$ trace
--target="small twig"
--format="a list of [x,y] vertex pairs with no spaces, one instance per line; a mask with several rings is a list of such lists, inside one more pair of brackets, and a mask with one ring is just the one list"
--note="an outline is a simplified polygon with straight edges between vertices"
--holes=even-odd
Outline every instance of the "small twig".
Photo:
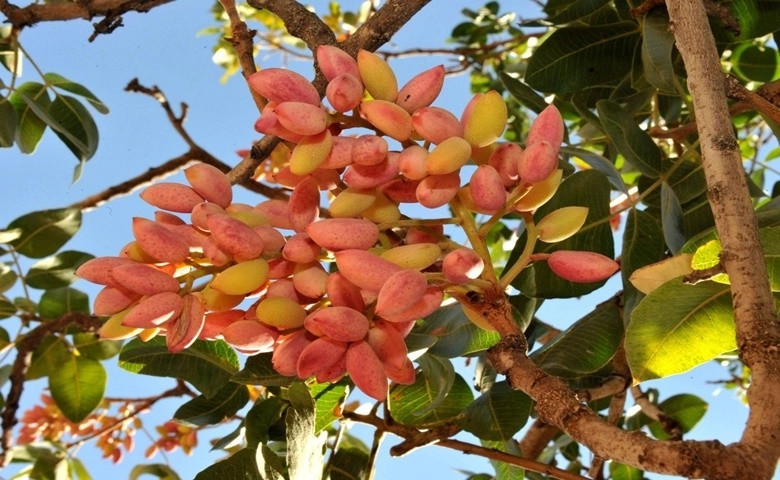
[[72,326],[77,326],[84,332],[95,332],[103,324],[102,320],[97,317],[78,312],[72,312],[64,315],[56,319],[42,323],[31,330],[17,342],[17,354],[9,377],[10,389],[6,397],[5,405],[0,416],[2,420],[2,435],[0,439],[0,467],[5,467],[12,460],[9,454],[12,443],[12,438],[13,427],[19,422],[16,417],[24,387],[25,378],[31,362],[33,352],[46,336],[56,332],[61,332]]
[[757,92],[752,91],[743,86],[734,76],[727,75],[728,89],[727,93],[728,97],[746,103],[754,109],[776,124],[780,124],[780,108],[769,100]]
[[637,386],[633,386],[629,389],[636,404],[639,406],[643,413],[653,420],[658,421],[664,430],[669,436],[671,440],[680,440],[682,437],[682,428],[678,422],[674,419],[665,414],[661,408],[650,400],[648,396]]
[[[219,0],[225,10],[231,25],[231,35],[229,40],[236,52],[243,75],[246,78],[256,72],[256,66],[254,60],[254,38],[257,32],[248,28],[246,24],[239,16],[234,0]],[[259,111],[261,112],[267,101],[256,92],[249,88],[250,93]]]

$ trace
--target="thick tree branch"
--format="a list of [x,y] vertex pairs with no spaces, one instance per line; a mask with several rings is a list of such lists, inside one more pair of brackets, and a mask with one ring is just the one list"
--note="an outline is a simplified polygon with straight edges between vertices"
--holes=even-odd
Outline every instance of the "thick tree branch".
[[97,35],[110,33],[122,24],[121,15],[132,11],[144,13],[174,0],[90,0],[70,2],[34,3],[24,7],[19,7],[10,3],[6,0],[0,0],[0,10],[7,18],[8,23],[19,29],[42,22],[63,21],[78,19],[91,20],[96,17],[104,17],[101,21],[95,24],[95,31],[90,38],[91,42]]
[[671,26],[688,74],[688,84],[694,103],[702,152],[702,163],[708,186],[708,195],[722,246],[721,261],[730,278],[740,359],[752,370],[752,384],[748,391],[750,412],[747,425],[741,440],[741,446],[754,457],[755,463],[750,464],[752,478],[771,478],[779,458],[780,406],[780,327],[775,311],[775,303],[770,288],[753,207],[745,181],[741,155],[728,114],[726,100],[728,85],[723,76],[715,43],[709,29],[704,6],[701,0],[667,0]]

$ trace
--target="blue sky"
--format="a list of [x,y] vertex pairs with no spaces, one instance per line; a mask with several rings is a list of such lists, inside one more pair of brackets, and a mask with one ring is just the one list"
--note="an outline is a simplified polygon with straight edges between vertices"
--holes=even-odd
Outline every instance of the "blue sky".
[[[252,127],[258,113],[240,77],[233,77],[225,86],[218,83],[223,71],[211,62],[212,36],[195,36],[198,31],[213,24],[208,9],[210,2],[173,2],[146,14],[126,14],[123,27],[88,44],[92,26],[85,21],[39,25],[24,32],[21,43],[44,72],[55,72],[87,86],[112,110],[108,116],[95,115],[100,131],[100,147],[77,184],[70,181],[75,161],[70,152],[49,132],[34,156],[26,156],[11,148],[0,151],[3,173],[0,177],[0,226],[29,211],[67,206],[185,152],[188,148],[173,130],[161,108],[151,98],[122,91],[127,83],[136,76],[144,86],[159,85],[174,106],[184,101],[190,106],[186,128],[199,145],[226,162],[237,162],[236,149],[247,148],[259,137]],[[747,411],[728,391],[715,395],[717,387],[705,381],[725,378],[727,372],[711,364],[686,374],[648,384],[662,390],[662,398],[690,389],[712,404],[704,420],[689,438],[717,438],[725,443],[738,440]],[[151,216],[154,209],[139,200],[136,192],[85,214],[83,228],[65,248],[86,251],[99,256],[114,255],[131,237],[131,216]],[[404,476],[415,479],[434,474],[438,478],[463,478],[455,470],[493,471],[486,461],[436,447],[421,449],[399,459],[390,459],[386,450],[396,442],[390,436],[384,441],[375,479],[382,480]],[[455,23],[462,20],[458,13],[463,6],[477,7],[481,2],[433,1],[399,33],[386,48],[441,47]],[[547,303],[540,316],[562,329],[620,287],[614,280],[590,299]],[[110,372],[108,392],[111,396],[154,394],[173,385],[173,381],[133,375],[113,367]],[[79,454],[95,478],[125,478],[133,465],[142,461],[147,442],[139,433],[136,450],[118,467],[99,459],[93,446],[84,446]],[[222,456],[202,448],[194,456],[170,455],[170,463],[186,480]],[[436,105],[447,107],[458,114],[468,100],[466,76],[449,78]],[[441,57],[417,57],[392,62],[402,83],[416,73],[442,62]],[[149,430],[169,418],[180,402],[174,400],[160,403],[153,414],[142,417]],[[41,381],[30,384],[23,398],[25,406],[37,399]],[[311,78],[311,65],[291,59],[288,65]],[[282,58],[276,54],[257,58],[264,67],[278,66]],[[38,81],[37,73],[26,65],[23,81]],[[200,435],[201,446],[219,435],[208,431]],[[83,282],[76,286],[93,294],[97,290]],[[260,200],[240,191],[239,197],[254,203]],[[355,430],[369,438],[373,431],[363,428]],[[322,12],[327,2],[311,2]],[[344,1],[345,8],[353,7],[360,2]],[[464,377],[470,382],[471,371],[464,369]]]

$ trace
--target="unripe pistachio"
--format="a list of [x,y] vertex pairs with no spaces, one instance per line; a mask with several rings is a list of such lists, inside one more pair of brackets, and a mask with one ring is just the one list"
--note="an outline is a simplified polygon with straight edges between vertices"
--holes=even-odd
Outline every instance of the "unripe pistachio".
[[587,217],[589,208],[581,206],[571,206],[558,209],[548,214],[536,224],[538,232],[538,239],[547,243],[552,243],[562,241],[570,237],[579,231]]
[[357,57],[357,63],[360,77],[366,89],[374,99],[392,102],[396,100],[398,93],[398,86],[396,77],[393,71],[387,62],[377,55],[366,50],[359,50]]
[[120,312],[112,316],[102,325],[98,331],[100,338],[108,340],[122,340],[134,337],[144,330],[140,328],[127,327],[122,324],[123,318],[131,311],[128,309]]
[[389,199],[397,204],[402,203],[417,203],[416,190],[419,184],[420,180],[410,180],[404,177],[398,177],[380,186],[379,191],[385,195]]
[[497,170],[489,165],[479,165],[472,175],[469,186],[469,191],[474,202],[482,210],[495,212],[503,208],[506,202],[507,196],[501,176]]
[[495,168],[499,174],[502,182],[505,187],[510,187],[518,184],[518,176],[517,169],[523,150],[520,146],[514,143],[503,143],[496,148],[491,154],[488,160],[488,164]]
[[351,282],[359,287],[375,293],[378,293],[385,282],[392,274],[401,270],[399,266],[365,250],[351,249],[349,250],[343,250],[335,253],[336,263],[341,274]]
[[291,227],[296,231],[304,231],[307,225],[317,220],[319,216],[319,209],[320,195],[318,186],[316,180],[311,176],[306,176],[295,188],[288,202],[288,214]]
[[544,141],[549,142],[557,154],[564,137],[564,125],[562,117],[558,109],[553,105],[549,105],[543,110],[531,124],[526,140],[526,145],[529,146],[537,142]]
[[597,282],[605,280],[615,273],[619,269],[619,265],[612,259],[595,252],[559,250],[551,253],[547,260],[548,265],[553,272],[560,277],[566,280],[577,283],[586,283]]
[[98,292],[95,298],[93,306],[93,314],[99,316],[107,316],[116,314],[126,309],[139,300],[142,296],[123,287],[116,287],[106,286]]
[[210,312],[205,314],[204,325],[199,336],[199,338],[206,340],[216,340],[222,333],[226,327],[235,322],[243,319],[245,313],[243,310],[236,309],[219,312]]
[[289,219],[289,211],[287,202],[279,199],[270,199],[257,204],[253,209],[268,219],[271,226],[281,229],[293,229]]
[[402,150],[399,155],[399,172],[406,178],[412,180],[419,180],[427,176],[428,172],[426,168],[426,160],[430,152],[421,146],[415,144],[407,147]]
[[274,329],[268,327],[259,322],[252,320],[238,320],[225,327],[222,332],[222,336],[226,342],[242,352],[248,354],[253,354],[272,351],[275,341],[278,336],[278,332]]
[[339,341],[350,342],[362,340],[368,332],[369,326],[369,320],[360,312],[351,308],[342,306],[331,306],[314,311],[305,318],[304,325],[306,329],[318,336],[325,336]]
[[226,210],[222,207],[215,203],[209,202],[203,202],[193,207],[191,214],[191,223],[200,230],[209,231],[207,217],[213,214],[220,214],[227,215]]
[[281,374],[287,376],[297,376],[297,363],[303,349],[311,343],[316,338],[305,330],[301,329],[286,335],[281,335],[277,338],[277,342],[272,355],[272,364],[275,370]]
[[417,243],[415,244],[401,245],[382,252],[381,257],[405,269],[423,270],[434,264],[441,254],[441,250],[436,243]]
[[421,319],[431,314],[440,308],[444,295],[440,287],[436,286],[428,286],[425,292],[419,300],[411,307],[393,315],[387,315],[383,317],[387,321],[395,323],[404,323]]
[[219,248],[228,254],[233,256],[237,261],[249,260],[259,257],[263,252],[264,246],[261,237],[250,227],[241,221],[228,215],[215,214],[207,216],[207,225],[211,234],[211,237]]
[[348,280],[339,272],[334,272],[329,275],[326,284],[327,295],[330,301],[333,306],[342,306],[351,308],[358,311],[363,311],[365,308],[365,303],[359,287]]
[[357,387],[367,395],[379,401],[384,401],[387,397],[387,388],[388,390],[387,378],[381,362],[375,352],[366,341],[350,343],[346,353],[346,367],[350,377]]
[[362,212],[362,216],[366,219],[377,224],[385,222],[392,222],[401,219],[401,213],[398,204],[391,200],[380,191],[376,191],[375,194],[376,199],[369,208]]
[[390,276],[384,284],[378,293],[377,301],[375,309],[376,314],[383,316],[389,315],[390,316],[396,315],[412,307],[426,292],[428,285],[424,275],[417,270],[409,269],[404,269]]
[[211,287],[228,295],[246,295],[258,289],[265,284],[268,279],[268,272],[269,268],[266,260],[262,258],[255,258],[255,259],[242,262],[232,266],[217,274],[210,283]]
[[132,223],[133,234],[142,250],[157,261],[175,263],[183,261],[189,257],[189,250],[188,245],[181,241],[177,235],[164,226],[154,221],[138,217],[134,217]]
[[331,218],[312,223],[306,227],[306,231],[314,242],[321,247],[334,252],[342,250],[352,249],[365,250],[375,245],[379,238],[379,230],[376,224],[368,220],[352,218]]
[[539,141],[527,147],[520,158],[517,169],[519,177],[522,182],[534,184],[545,180],[557,169],[558,163],[557,151],[549,142],[543,141]]
[[290,171],[294,174],[302,176],[307,175],[315,171],[324,161],[330,153],[332,146],[332,136],[328,130],[324,130],[317,134],[305,137],[294,147],[289,162]]
[[423,107],[412,114],[412,125],[414,130],[422,139],[433,144],[439,144],[445,140],[452,137],[463,137],[463,127],[457,117],[447,110],[439,107],[431,107]]
[[219,312],[232,309],[240,304],[245,299],[245,295],[241,294],[236,295],[228,294],[214,288],[209,284],[200,291],[200,298],[207,310]]
[[515,202],[514,209],[520,212],[528,212],[536,209],[550,200],[557,190],[561,182],[563,172],[560,168],[550,174],[546,179],[541,182],[532,185],[530,189],[519,199]]
[[376,199],[373,189],[360,189],[350,187],[340,192],[331,202],[329,209],[331,216],[338,218],[343,218],[356,217],[373,204]]
[[298,73],[288,70],[280,68],[267,68],[259,71],[251,75],[247,78],[249,85],[253,90],[265,98],[277,104],[288,101],[299,101],[314,105],[320,105],[320,97],[318,93],[308,80]]
[[355,140],[352,151],[352,159],[354,164],[366,166],[376,165],[384,161],[388,153],[389,147],[387,142],[384,138],[373,135],[362,135]]
[[288,239],[282,250],[282,257],[294,263],[310,263],[318,260],[321,252],[321,247],[315,241],[311,239],[308,233],[304,232],[297,232]]
[[315,262],[307,264],[300,264],[296,265],[293,275],[293,285],[298,292],[305,297],[316,299],[322,297],[326,292],[327,273],[319,262]]
[[352,162],[352,152],[356,140],[354,137],[334,136],[332,139],[332,145],[330,153],[328,155],[318,168],[323,169],[340,169],[349,166]]
[[384,184],[395,178],[399,172],[399,152],[389,152],[384,160],[377,165],[367,166],[354,164],[347,168],[343,176],[343,182],[353,188],[366,189],[371,189]]
[[405,244],[435,243],[436,245],[443,237],[443,225],[439,224],[429,225],[423,227],[409,227],[406,234],[405,239]]
[[268,297],[258,302],[255,312],[257,319],[263,323],[277,328],[283,330],[298,328],[303,326],[307,313],[305,309],[295,301],[289,298],[283,297]]
[[148,265],[131,262],[115,266],[109,270],[110,274],[116,283],[125,288],[141,295],[152,295],[163,292],[178,292],[179,288],[179,282],[170,275],[158,269]]
[[208,202],[212,202],[224,208],[228,206],[232,201],[232,186],[227,175],[217,168],[212,165],[203,163],[199,163],[184,170],[185,176],[192,187],[196,192]]
[[195,294],[188,294],[183,297],[183,304],[182,313],[177,317],[173,318],[166,323],[166,342],[168,349],[171,353],[177,353],[182,351],[194,343],[197,339],[202,329],[205,322],[205,309],[200,300]]
[[148,186],[140,195],[143,200],[152,205],[163,210],[181,213],[189,213],[195,205],[205,200],[192,188],[186,185],[176,183],[162,182]]
[[368,101],[363,101],[360,106],[361,115],[378,130],[396,140],[400,142],[404,142],[410,138],[412,131],[412,119],[408,112],[394,103],[382,100],[372,100]]
[[355,59],[338,47],[330,45],[319,45],[316,50],[316,56],[317,64],[324,77],[329,81],[331,81],[338,76],[345,73],[350,74],[359,78],[359,72],[358,65]]
[[442,272],[449,281],[460,284],[468,282],[479,277],[485,267],[484,261],[474,250],[465,247],[461,247],[446,254],[443,260],[442,267]]
[[314,376],[319,380],[333,375],[326,374],[334,368],[339,368],[342,364],[347,351],[347,343],[331,339],[327,337],[322,337],[316,339],[303,348],[298,356],[297,365],[297,374],[299,378],[304,379]]
[[415,76],[400,89],[395,102],[411,114],[421,108],[429,106],[434,101],[441,91],[443,84],[445,72],[443,65],[438,65]]
[[464,165],[469,161],[471,154],[471,146],[467,141],[460,137],[450,137],[442,142],[432,150],[426,158],[426,169],[429,174],[434,175],[443,175],[458,171]]
[[397,371],[405,368],[408,361],[408,350],[403,337],[394,327],[393,324],[380,320],[376,320],[367,334],[366,341],[372,348],[382,363],[391,380],[396,381],[389,373],[389,371]]
[[339,112],[348,112],[357,108],[363,98],[364,88],[359,78],[352,74],[348,73],[343,73],[330,80],[326,88],[326,97],[333,109]]
[[259,119],[255,122],[254,127],[257,132],[269,135],[277,136],[286,141],[296,143],[302,140],[305,136],[293,132],[284,127],[279,120],[275,112],[270,108],[266,108]]
[[172,319],[180,315],[184,306],[184,302],[180,296],[176,293],[170,292],[162,292],[148,297],[144,299],[131,309],[127,315],[123,317],[122,324],[127,327],[147,329],[159,326]]
[[492,90],[484,94],[477,94],[467,106],[461,119],[464,131],[463,136],[470,144],[476,147],[483,147],[496,141],[503,134],[508,118],[508,111],[504,100],[498,92]]

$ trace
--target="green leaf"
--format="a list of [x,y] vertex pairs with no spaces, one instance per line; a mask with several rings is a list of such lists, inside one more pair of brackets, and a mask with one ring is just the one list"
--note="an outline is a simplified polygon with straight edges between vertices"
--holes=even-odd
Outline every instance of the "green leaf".
[[347,384],[342,382],[333,384],[329,383],[314,384],[309,387],[315,403],[315,434],[318,434],[333,424],[338,418],[335,412],[340,411],[343,405],[347,395]]
[[544,98],[520,80],[504,72],[499,72],[499,77],[509,93],[523,105],[527,107],[536,113],[538,113],[545,109],[548,105]]
[[101,339],[98,335],[90,333],[73,333],[73,345],[80,355],[97,360],[106,360],[118,355],[122,347],[123,341]]
[[662,227],[665,243],[673,254],[677,254],[685,243],[686,239],[683,230],[683,211],[680,203],[672,188],[664,181],[661,186],[661,211]]
[[30,366],[26,373],[25,380],[32,380],[48,376],[50,371],[57,369],[57,366],[68,361],[73,355],[70,345],[66,342],[64,338],[52,335],[44,337],[34,351]]
[[640,38],[636,23],[628,22],[612,24],[592,27],[576,26],[557,29],[537,48],[528,63],[525,81],[532,88],[538,91],[560,94],[576,92],[590,86],[604,84],[616,84],[630,72],[632,65],[625,59],[632,58],[635,47]]
[[636,468],[611,461],[609,464],[609,469],[612,480],[644,480],[643,471]]
[[[503,480],[523,480],[526,478],[524,469],[499,460],[490,460],[496,472],[495,477],[488,476],[488,479]],[[520,450],[517,442],[513,440],[503,441],[489,441],[481,440],[482,446],[498,450],[514,455],[518,457],[522,457],[522,453]]]
[[732,65],[734,73],[746,80],[764,83],[773,81],[780,77],[780,55],[777,50],[767,46],[761,46],[754,44],[740,44],[734,51],[731,58]]
[[604,157],[595,153],[576,147],[561,147],[560,151],[564,154],[571,155],[580,159],[586,163],[592,168],[607,177],[614,188],[628,195],[628,188],[625,183],[622,176],[613,163]]
[[18,310],[15,304],[7,300],[0,298],[0,319],[4,319],[16,315]]
[[289,386],[296,378],[281,375],[274,369],[271,362],[272,355],[270,352],[249,356],[247,359],[244,368],[232,377],[231,381],[247,385],[276,386]]
[[[68,465],[69,475],[68,480],[92,480],[92,478],[81,460],[77,458],[68,458]],[[169,480],[178,480],[178,478],[173,478],[173,477]]]
[[191,383],[207,397],[213,397],[225,385],[238,370],[238,359],[233,348],[223,341],[198,341],[180,353],[174,354],[168,351],[165,338],[156,337],[145,343],[136,338],[126,344],[120,353],[119,360],[119,367],[134,373],[182,379]]
[[686,285],[678,278],[664,284],[645,297],[633,311],[626,331],[625,346],[627,358],[634,378],[639,382],[685,372],[720,355],[736,349],[735,330],[729,287],[713,282],[704,282],[694,285]]
[[330,461],[328,473],[331,480],[359,480],[364,478],[369,465],[369,455],[365,452],[357,448],[351,447],[341,447],[334,455]]
[[180,478],[176,472],[168,466],[164,464],[147,464],[143,465],[138,465],[134,466],[130,473],[129,480],[136,480],[144,475],[152,475],[164,480],[180,480]]
[[466,317],[460,304],[455,303],[441,307],[435,312],[419,322],[415,330],[416,334],[432,336],[438,340],[427,350],[433,355],[446,358],[454,358],[486,350],[497,343],[501,337],[495,332],[489,332],[476,326]]
[[621,261],[621,275],[624,293],[623,298],[625,319],[630,318],[630,313],[643,296],[629,280],[634,271],[642,267],[661,261],[665,256],[665,242],[660,231],[660,226],[652,215],[644,211],[634,208],[629,211],[625,223]]
[[47,111],[51,102],[45,86],[39,83],[31,82],[27,82],[15,88],[17,89],[10,95],[9,99],[16,109],[18,122],[18,128],[16,132],[16,141],[21,153],[30,154],[34,153],[47,127],[46,122],[40,118],[28,104],[25,98],[31,99],[38,104],[38,110]]
[[236,480],[266,480],[266,478],[278,479],[281,476],[271,477],[266,477],[262,475],[259,469],[259,460],[262,461],[262,451],[248,448],[245,448],[238,451],[226,459],[218,462],[210,466],[196,475],[194,480],[223,480],[227,479]]
[[58,88],[83,97],[99,112],[103,114],[108,114],[110,109],[101,101],[88,89],[82,85],[71,81],[56,73],[51,72],[43,75],[43,77],[48,85]]
[[436,409],[422,416],[417,412],[430,405],[435,399],[438,393],[437,389],[440,379],[430,378],[423,372],[419,372],[413,385],[400,385],[392,387],[388,400],[388,407],[394,419],[400,423],[421,428],[428,428],[451,420],[461,413],[473,400],[473,394],[468,384],[461,376],[456,374],[451,387],[443,400]]
[[621,308],[613,301],[608,301],[599,305],[592,311],[580,319],[559,335],[539,349],[533,352],[530,357],[537,365],[548,373],[567,379],[575,380],[599,371],[611,361],[620,345],[623,337],[623,322]]
[[[609,225],[610,209],[610,185],[606,178],[600,173],[590,169],[572,174],[564,180],[553,198],[537,210],[534,216],[537,220],[557,209],[569,206],[583,206],[589,209],[585,223],[578,233],[563,241],[552,244],[537,242],[534,253],[550,253],[557,250],[593,251],[612,258],[614,254],[614,246],[613,233]],[[523,270],[511,285],[527,296],[546,298],[570,298],[584,295],[602,286],[605,282],[587,283],[574,283],[563,279],[552,273],[546,262],[535,262]],[[523,231],[510,256],[505,271],[515,263],[525,245],[527,234]]]
[[[10,243],[15,240],[19,238],[23,235],[24,231],[20,228],[14,229],[0,229],[0,242],[5,244]],[[5,250],[2,251],[5,253]]]
[[578,0],[567,4],[565,8],[557,10],[555,14],[548,17],[546,21],[553,25],[559,25],[566,24],[590,15],[602,8],[610,2],[609,0]]
[[79,423],[87,417],[102,401],[107,379],[106,371],[100,362],[90,359],[74,355],[70,355],[68,359],[49,371],[49,387],[54,401],[67,419],[75,423]]
[[18,278],[18,274],[7,264],[3,263],[0,263],[0,294],[4,293],[14,286]]
[[246,386],[230,382],[222,387],[217,393],[210,398],[201,395],[190,400],[176,410],[173,417],[180,422],[192,426],[198,426],[215,425],[234,415],[249,402],[249,394]]
[[314,400],[305,384],[301,382],[294,382],[287,391],[291,401],[291,407],[287,411],[286,417],[287,437],[287,462],[290,478],[310,479],[321,478],[324,461],[323,446],[327,435],[316,435],[315,430],[315,411]]
[[13,220],[8,226],[8,230],[18,228],[22,230],[22,235],[10,243],[22,255],[32,258],[42,258],[56,253],[79,229],[81,225],[81,210],[77,208],[58,209],[38,211],[26,214]]
[[0,147],[7,148],[13,145],[19,123],[16,110],[14,106],[8,98],[0,98]]
[[[708,403],[695,395],[687,394],[678,394],[667,399],[658,405],[664,414],[676,421],[682,430],[682,433],[687,433],[694,428],[704,415],[708,408]],[[670,438],[659,421],[655,421],[648,424],[649,429],[654,436],[661,440],[668,440]]]
[[780,5],[775,0],[734,0],[725,5],[732,11],[733,18],[739,19],[740,35],[734,39],[733,34],[729,40],[743,40],[757,38],[778,30],[778,25],[780,25]]
[[505,380],[494,384],[469,405],[458,420],[459,425],[482,440],[505,441],[511,439],[525,424],[531,411],[533,401],[521,391],[513,390]]
[[282,400],[278,397],[268,397],[270,398],[258,400],[247,413],[245,421],[247,445],[253,448],[261,443],[268,443],[269,439],[269,431],[279,420],[283,411]]
[[61,140],[82,163],[88,160],[96,153],[99,138],[97,127],[91,114],[76,98],[64,95],[56,95],[49,109],[49,117],[57,122],[49,124]]
[[89,304],[89,299],[86,293],[69,287],[63,287],[44,291],[40,299],[38,305],[38,312],[41,317],[48,319],[54,319],[66,314],[77,312],[88,314],[90,313]]
[[599,100],[596,105],[599,117],[602,122],[602,126],[617,150],[631,166],[643,174],[651,178],[658,178],[663,171],[661,162],[662,156],[660,149],[644,130],[639,127],[631,114],[616,103],[606,100]]
[[667,15],[659,9],[653,9],[642,18],[642,33],[643,37],[641,55],[644,77],[653,86],[662,92],[672,94],[676,93],[675,78],[672,61],[672,54],[674,43],[674,37],[669,28],[669,21]]
[[38,262],[31,266],[25,278],[28,286],[40,289],[50,289],[68,286],[76,280],[75,271],[80,265],[95,257],[87,253],[76,251],[62,251],[51,257],[46,258]]

